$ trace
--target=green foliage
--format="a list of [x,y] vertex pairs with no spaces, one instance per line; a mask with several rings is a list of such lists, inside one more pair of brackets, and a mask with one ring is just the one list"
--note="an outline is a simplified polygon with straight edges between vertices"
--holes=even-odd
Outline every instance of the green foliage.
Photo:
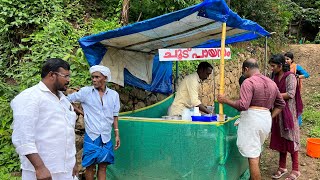
[[[18,157],[11,142],[11,136],[12,130],[9,128],[12,123],[12,111],[10,107],[10,101],[21,91],[36,84],[40,81],[40,67],[47,58],[63,58],[71,64],[71,70],[72,76],[70,85],[74,87],[81,87],[90,84],[89,66],[80,47],[79,46],[77,40],[85,35],[119,27],[118,19],[119,15],[104,13],[100,14],[108,20],[94,19],[84,11],[95,11],[95,8],[86,9],[88,4],[87,1],[79,0],[59,0],[55,1],[43,0],[32,0],[22,1],[4,0],[0,2],[0,42],[0,72],[0,112],[1,116],[0,131],[0,179],[14,179],[8,174],[19,170],[19,162]],[[110,0],[105,0],[104,3],[112,2]],[[119,7],[119,2],[117,2],[115,7]],[[110,10],[115,8],[107,6]],[[13,85],[9,85],[6,81],[8,81]],[[92,3],[96,1],[89,1]]]
[[295,25],[296,27],[298,24],[298,32],[295,38],[289,37],[292,39],[297,43],[300,38],[301,40],[301,33],[302,29],[306,29],[304,30],[307,31],[311,29],[316,32],[318,28],[320,25],[320,1],[308,1],[308,3],[305,2],[305,0],[296,0],[290,1],[292,0],[287,0],[288,8],[289,11],[292,12],[293,16],[291,24]]
[[242,1],[232,1],[231,6],[231,8],[241,16],[248,19],[252,20],[258,23],[269,31],[272,32],[277,32],[279,36],[284,33],[293,16],[291,12],[287,10],[287,4],[285,0],[265,0],[262,4],[260,1],[250,0],[246,0]]
[[[53,1],[47,0],[21,1],[5,0],[0,1],[0,23],[1,21],[0,32],[3,33],[10,33],[9,30],[15,30],[17,29],[22,30],[27,26],[37,26],[53,17],[57,12],[61,11],[61,3],[64,1],[60,0]],[[11,33],[16,33],[15,31]]]
[[310,132],[308,133],[310,137],[320,137],[320,111],[313,108],[308,107],[304,112],[303,115],[303,122],[306,123],[307,126],[310,127]]
[[308,133],[310,137],[320,137],[320,109],[319,111],[320,103],[320,95],[319,93],[317,94],[313,94],[306,107],[308,107],[304,110],[303,117],[303,122],[310,128],[310,132]]
[[85,0],[81,0],[80,2],[84,7],[86,15],[85,14],[86,18],[91,17],[94,19],[99,18],[103,19],[114,20],[114,18],[118,18],[117,21],[119,21],[120,15],[122,8],[122,0],[89,0],[91,1]]
[[[4,0],[0,2],[0,43],[5,45],[2,47],[0,47],[0,53],[1,63],[0,67],[1,72],[8,66],[12,66],[13,64],[18,63],[19,59],[26,53],[24,47],[21,43],[21,39],[25,38],[34,30],[41,28],[41,26],[55,16],[60,13],[61,15],[63,1],[61,0],[54,1],[46,0],[22,1]],[[20,51],[17,50],[20,49]]]
[[320,33],[319,31],[315,39],[314,43],[316,44],[320,44]]
[[[320,26],[320,7],[319,9],[320,1],[318,0],[307,1],[305,0],[265,0],[262,4],[260,1],[250,0],[246,0],[242,1],[231,1],[231,8],[241,16],[248,19],[252,20],[258,23],[263,27],[270,32],[276,32],[276,34],[272,36],[273,40],[278,44],[283,42],[287,42],[287,32],[292,24],[299,24],[299,32],[303,26],[311,26],[316,29]],[[300,39],[300,33],[298,33],[297,37],[290,37],[290,39],[297,41],[296,39]]]
[[21,177],[14,177],[10,174],[7,172],[9,172],[7,168],[3,167],[1,167],[0,170],[0,179],[5,180],[21,180]]
[[90,84],[91,82],[91,77],[89,71],[89,66],[86,60],[83,52],[82,49],[78,48],[75,53],[76,54],[69,54],[63,58],[63,59],[67,61],[71,64],[70,66],[71,74],[71,78],[70,83],[72,87],[75,87],[79,88]]
[[303,9],[302,12],[303,12],[301,18],[310,25],[316,28],[318,28],[320,24],[320,9],[308,8],[307,9]]
[[[293,18],[292,20],[296,22],[302,22],[307,23],[312,26],[316,28],[320,25],[320,8],[315,7],[312,5],[301,4],[289,1],[288,2],[288,10],[293,13]],[[320,4],[320,1],[317,2]]]
[[320,1],[318,0],[291,0],[296,3],[300,6],[304,8],[320,8]]
[[[173,72],[176,72],[176,63],[178,63],[178,66],[179,78],[182,77],[183,77],[191,73],[196,72],[198,64],[201,62],[197,61],[187,61],[179,62],[177,61],[173,63]],[[174,78],[175,78],[176,74],[173,74]]]
[[[13,76],[24,89],[33,85],[40,80],[40,69],[45,59],[50,58],[62,58],[66,55],[71,53],[74,48],[74,44],[76,44],[78,37],[70,24],[60,19],[52,18],[48,23],[43,29],[32,34],[27,38],[22,39],[23,42],[30,44],[30,47],[21,46],[18,50],[28,49],[31,53],[26,54],[22,59],[22,63],[19,64],[14,70]],[[34,77],[36,78],[29,78]]]
[[11,135],[12,131],[10,128],[12,121],[12,111],[10,107],[10,101],[18,91],[17,87],[11,86],[1,81],[0,82],[0,112],[1,116],[0,131],[0,167],[4,167],[6,168],[2,170],[8,170],[8,172],[10,172],[17,171],[19,166],[18,156],[17,156],[11,143]]
[[182,9],[189,6],[194,5],[201,2],[201,0],[164,0],[160,1],[140,0],[131,0],[130,2],[130,6],[129,21],[131,22],[135,22],[139,19],[140,21],[161,15],[167,13]]
[[119,19],[115,18],[114,17],[113,21],[108,21],[98,18],[97,19],[93,19],[91,23],[92,29],[91,33],[95,34],[105,31],[110,30],[121,27],[119,23],[116,21]]

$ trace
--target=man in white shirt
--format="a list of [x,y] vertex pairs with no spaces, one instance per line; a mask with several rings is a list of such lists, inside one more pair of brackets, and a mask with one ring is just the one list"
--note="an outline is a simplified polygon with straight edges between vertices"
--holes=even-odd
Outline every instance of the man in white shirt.
[[13,128],[12,141],[20,158],[22,171],[22,180],[72,180],[77,173],[76,159],[75,136],[74,128],[75,128],[76,115],[72,106],[61,91],[65,91],[70,80],[70,68],[69,64],[61,59],[49,59],[43,64],[41,75],[42,80],[36,85],[23,91],[12,100],[11,107],[13,110]]
[[93,180],[96,168],[96,164],[98,164],[98,172],[97,174],[98,180],[106,180],[106,171],[107,165],[114,163],[114,158],[113,145],[111,139],[111,135],[112,125],[113,125],[115,136],[115,145],[114,149],[118,149],[120,146],[120,141],[118,125],[118,115],[120,108],[120,103],[119,96],[117,92],[107,87],[106,83],[111,80],[111,73],[108,67],[98,65],[90,67],[90,72],[92,80],[93,86],[82,87],[78,92],[72,94],[67,97],[70,102],[81,102],[84,112],[76,109],[80,114],[84,115],[85,123],[85,133],[83,149],[82,166],[86,168],[85,176],[87,180]]

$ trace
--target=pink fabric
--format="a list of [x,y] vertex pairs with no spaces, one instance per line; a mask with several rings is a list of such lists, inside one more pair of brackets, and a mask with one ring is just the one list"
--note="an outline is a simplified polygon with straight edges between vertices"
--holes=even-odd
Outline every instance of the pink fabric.
[[251,106],[255,106],[264,107],[268,109],[273,109],[271,108],[276,107],[282,109],[285,105],[285,103],[280,93],[276,84],[269,78],[260,74],[256,74],[246,79],[241,86],[240,93],[240,98],[241,99],[236,102],[236,106],[235,108],[240,111],[244,111],[246,110]]
[[[290,129],[292,130],[294,127],[293,119],[292,114],[289,108],[288,103],[288,99],[284,108],[282,111],[282,115],[283,123],[285,130]],[[286,93],[287,91],[286,84],[286,80],[287,76],[291,74],[292,72],[289,71],[284,73],[281,79],[279,79],[278,73],[275,77],[274,80],[278,87],[281,93]]]
[[279,165],[280,168],[286,169],[286,162],[287,152],[280,152]]
[[[293,153],[299,150],[300,146],[300,133],[299,126],[297,121],[296,104],[296,97],[295,99],[296,94],[297,84],[295,76],[289,72],[289,73],[285,74],[285,80],[282,79],[280,80],[282,83],[278,84],[280,92],[286,92],[291,99],[286,100],[286,107],[278,116],[273,119],[271,134],[270,148],[277,151],[282,152],[286,152]],[[284,88],[282,84],[285,83]],[[287,109],[290,112],[286,112]],[[291,127],[290,123],[292,125],[292,129]],[[282,90],[285,88],[285,91]]]
[[291,154],[292,162],[292,170],[297,171],[299,171],[299,162],[298,153],[299,155],[298,151],[295,151],[295,152]]
[[301,115],[303,111],[303,106],[304,108],[301,95],[301,87],[299,85],[300,83],[301,85],[301,81],[299,84],[299,81],[298,82],[298,87],[297,85],[295,100],[296,100],[297,116],[300,116]]
[[[287,129],[293,129],[294,127],[293,117],[291,112],[289,108],[288,101],[286,101],[286,105],[282,112],[282,114],[284,122],[284,128]],[[294,73],[290,72],[285,72],[283,76],[279,81],[279,78],[277,74],[274,79],[274,80],[278,87],[281,93],[285,93],[287,92],[286,81],[287,76]],[[301,115],[302,114],[303,106],[299,88],[297,85],[295,96],[294,95],[296,102],[296,108],[297,116]]]
[[284,138],[281,137],[280,126],[279,124],[280,122],[278,117],[277,116],[274,120],[273,118],[271,132],[270,148],[276,150],[280,152],[288,152],[293,153],[295,150],[294,145],[294,141],[288,140]]

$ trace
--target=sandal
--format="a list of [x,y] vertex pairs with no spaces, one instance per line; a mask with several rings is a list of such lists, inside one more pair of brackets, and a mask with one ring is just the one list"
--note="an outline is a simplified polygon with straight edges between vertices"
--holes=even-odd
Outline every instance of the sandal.
[[298,171],[292,171],[290,174],[285,180],[294,180],[298,179],[298,177],[302,174]]
[[274,173],[271,177],[274,179],[279,179],[280,178],[288,172],[288,170],[284,168],[281,168],[279,167],[276,173]]

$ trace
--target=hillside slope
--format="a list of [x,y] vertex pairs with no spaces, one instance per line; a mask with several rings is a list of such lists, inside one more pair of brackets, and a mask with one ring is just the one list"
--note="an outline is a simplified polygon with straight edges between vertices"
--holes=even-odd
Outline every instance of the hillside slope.
[[[310,95],[317,93],[319,94],[320,92],[320,44],[308,44],[304,45],[291,45],[288,50],[294,53],[294,58],[297,63],[301,65],[304,69],[308,71],[311,77],[303,81],[303,92],[302,94],[304,99],[305,104],[308,105],[311,97]],[[320,110],[320,105],[316,107]]]

